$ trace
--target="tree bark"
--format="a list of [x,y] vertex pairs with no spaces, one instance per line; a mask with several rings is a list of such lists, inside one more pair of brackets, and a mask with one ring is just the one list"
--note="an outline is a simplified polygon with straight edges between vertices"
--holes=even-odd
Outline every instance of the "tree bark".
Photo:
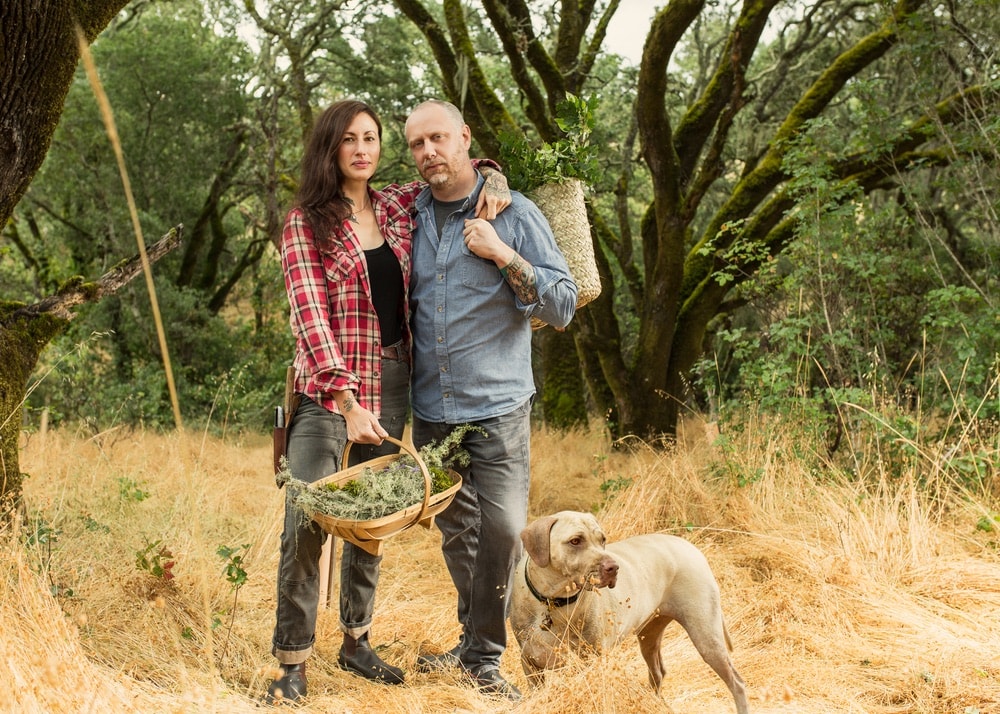
[[5,0],[0,5],[0,226],[5,224],[45,158],[76,68],[79,54],[76,27],[80,27],[87,41],[92,42],[129,0],[93,0],[83,3],[70,0],[52,0],[42,3],[32,0]]
[[541,354],[541,367],[540,400],[545,423],[553,428],[563,429],[586,424],[588,411],[580,367],[580,361],[571,331],[557,331],[549,327],[544,327],[535,339]]

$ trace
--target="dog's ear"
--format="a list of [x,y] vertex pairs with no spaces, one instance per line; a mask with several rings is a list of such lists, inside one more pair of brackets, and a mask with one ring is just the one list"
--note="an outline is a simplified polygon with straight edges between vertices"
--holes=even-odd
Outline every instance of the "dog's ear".
[[521,532],[521,539],[526,551],[533,561],[540,567],[547,567],[550,562],[550,532],[557,519],[553,516],[544,516],[531,523]]

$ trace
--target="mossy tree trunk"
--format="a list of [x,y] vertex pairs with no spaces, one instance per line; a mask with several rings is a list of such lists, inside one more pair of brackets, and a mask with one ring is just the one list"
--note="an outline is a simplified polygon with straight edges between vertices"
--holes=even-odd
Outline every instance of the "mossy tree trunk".
[[89,0],[83,3],[72,0],[5,0],[0,5],[0,225],[5,224],[45,158],[63,109],[65,99],[76,69],[79,56],[77,30],[79,26],[87,42],[92,42],[129,0]]
[[0,303],[0,512],[5,516],[19,503],[22,479],[19,467],[18,438],[21,425],[21,409],[25,396],[28,379],[35,366],[44,346],[64,328],[68,321],[53,315],[38,316],[25,313],[25,305],[13,303]]
[[580,360],[577,355],[574,338],[569,332],[556,330],[545,326],[537,337],[536,342],[541,352],[542,380],[540,387],[541,406],[545,422],[549,426],[562,429],[586,424],[588,411],[585,396],[585,389],[580,370]]

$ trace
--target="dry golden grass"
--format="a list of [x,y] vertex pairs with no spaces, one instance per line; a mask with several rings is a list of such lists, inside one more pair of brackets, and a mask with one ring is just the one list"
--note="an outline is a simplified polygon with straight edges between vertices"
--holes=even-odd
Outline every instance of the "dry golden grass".
[[[719,579],[737,667],[747,682],[753,712],[1000,713],[1000,538],[974,529],[977,519],[998,505],[967,497],[929,498],[904,479],[867,491],[814,472],[794,459],[792,439],[765,429],[722,452],[695,424],[672,450],[612,449],[600,432],[534,433],[531,516],[565,509],[595,510],[612,539],[663,529],[688,537],[705,551]],[[26,438],[22,453],[29,534],[52,534],[51,544],[20,546],[7,529],[0,533],[0,640],[7,665],[0,674],[0,710],[15,712],[254,712],[273,670],[270,645],[282,497],[269,472],[270,444],[264,437],[222,441],[197,434],[157,435],[118,431],[91,438],[60,432]],[[335,608],[321,612],[316,653],[309,663],[310,697],[300,711],[332,713],[495,712],[513,708],[480,696],[452,676],[417,674],[411,667],[419,647],[449,648],[457,638],[453,593],[439,553],[436,532],[415,528],[387,541],[373,637],[387,659],[409,670],[408,684],[400,688],[373,686],[336,668],[340,639]],[[513,641],[504,656],[504,671],[528,693],[516,712],[687,712],[697,714],[735,711],[728,690],[698,657],[683,631],[673,626],[663,645],[668,669],[660,697],[647,688],[645,666],[634,642],[550,675],[543,687],[529,692]],[[157,540],[169,550],[174,578],[166,581],[136,567],[136,553]],[[217,548],[244,546],[248,580],[235,599]],[[740,489],[725,469],[733,465],[758,477]],[[606,502],[601,483],[632,482]]]

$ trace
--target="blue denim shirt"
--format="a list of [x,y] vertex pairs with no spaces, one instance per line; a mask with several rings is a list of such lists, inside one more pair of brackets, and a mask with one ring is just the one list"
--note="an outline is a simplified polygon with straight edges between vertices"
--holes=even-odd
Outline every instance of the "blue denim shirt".
[[458,424],[509,414],[535,394],[531,360],[531,317],[536,317],[558,329],[569,324],[576,310],[577,288],[548,223],[535,204],[518,192],[512,192],[512,204],[492,222],[498,236],[534,267],[539,302],[531,304],[521,304],[493,261],[478,257],[465,246],[463,237],[464,219],[472,218],[483,180],[480,175],[477,186],[462,208],[447,218],[439,244],[431,193],[427,187],[416,200],[416,225],[413,239],[410,299],[413,346],[412,407],[414,414],[425,421]]

